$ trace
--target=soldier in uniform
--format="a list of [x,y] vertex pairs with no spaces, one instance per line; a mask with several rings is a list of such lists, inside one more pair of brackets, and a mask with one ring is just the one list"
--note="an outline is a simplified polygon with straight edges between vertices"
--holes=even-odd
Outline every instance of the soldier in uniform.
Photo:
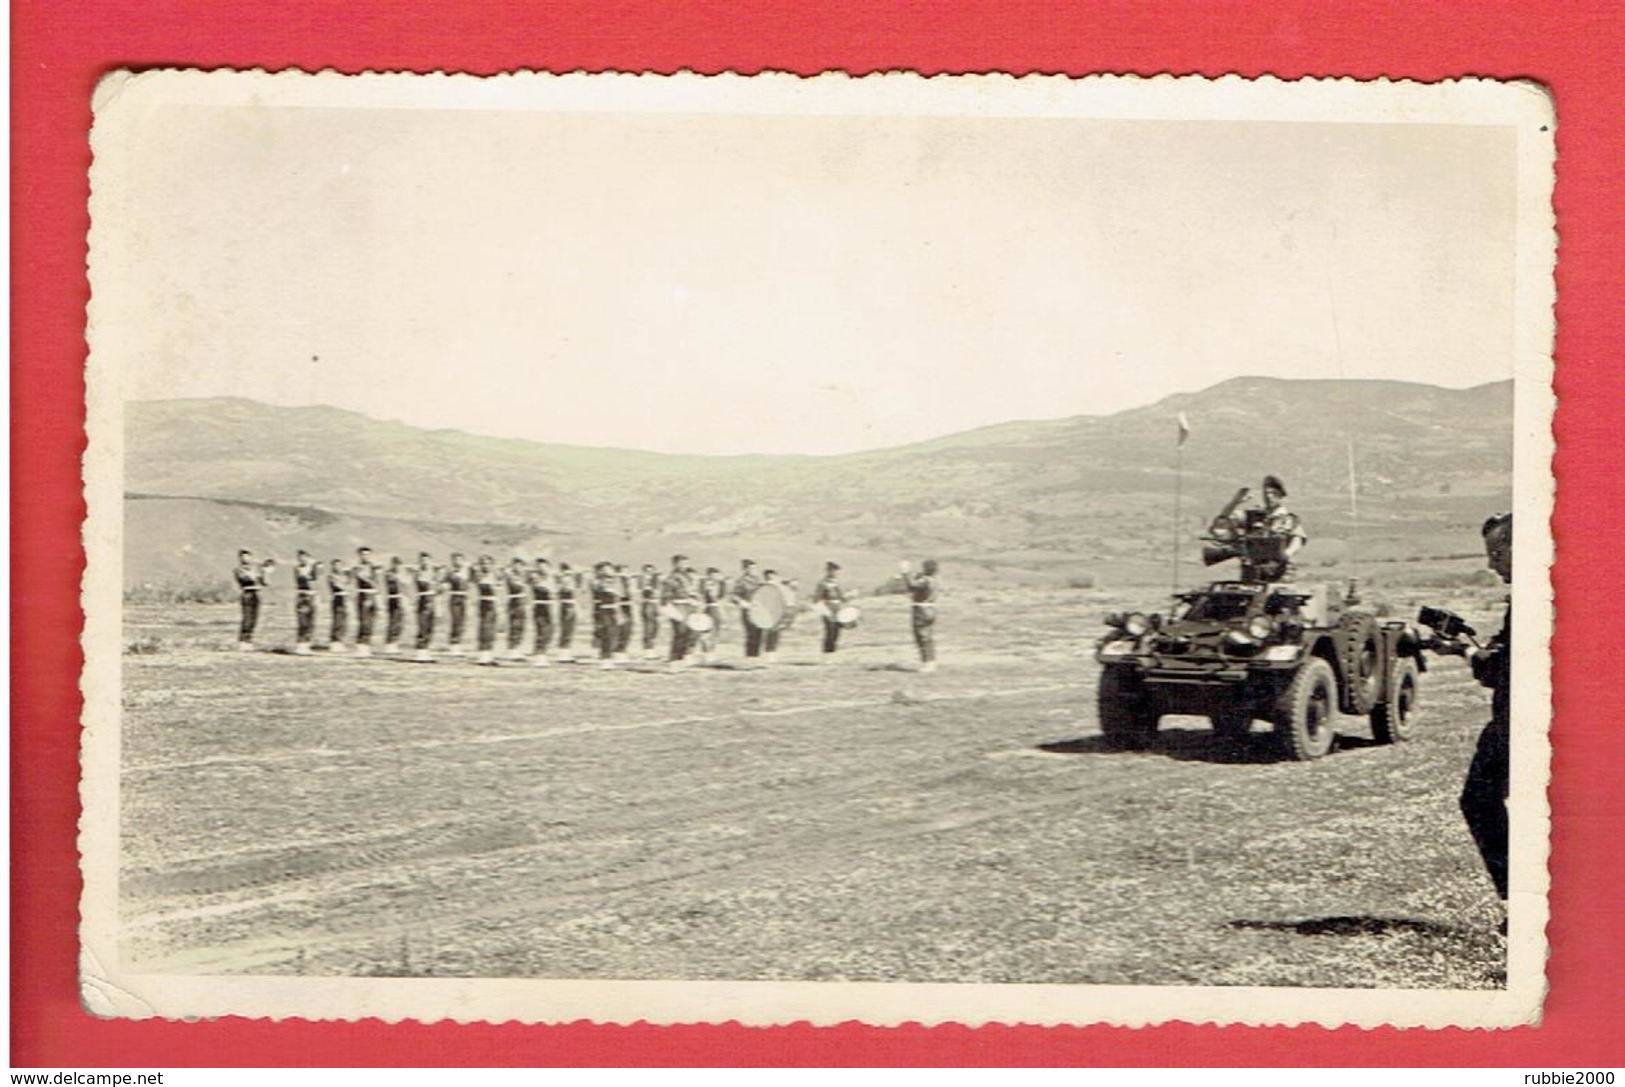
[[315,598],[320,577],[320,568],[309,552],[302,549],[298,551],[294,575],[296,591],[295,596],[296,640],[294,651],[295,655],[310,655],[316,619],[316,605]]
[[239,590],[241,614],[238,647],[239,651],[250,651],[254,648],[252,642],[260,607],[260,593],[268,587],[267,577],[274,564],[269,558],[261,565],[254,564],[251,551],[244,549],[238,552],[239,562],[234,571],[234,578]]
[[559,635],[557,660],[563,663],[570,663],[575,661],[571,647],[577,623],[577,598],[581,589],[579,575],[568,562],[561,562],[558,567],[557,592],[559,603]]
[[481,665],[495,665],[494,649],[497,621],[497,604],[496,595],[499,578],[494,566],[494,559],[487,554],[480,558],[474,577],[474,581],[478,595],[478,625],[477,629],[478,649],[477,663]]
[[635,579],[625,564],[616,564],[613,569],[617,593],[615,660],[628,661],[630,643],[633,633],[634,615],[637,605]]
[[612,563],[604,560],[594,565],[589,588],[593,605],[593,643],[597,649],[601,669],[613,668],[615,649],[618,639],[618,617],[620,598]]
[[524,660],[526,656],[523,646],[525,627],[525,615],[530,599],[527,570],[522,558],[515,556],[505,571],[504,583],[507,594],[508,646],[509,659]]
[[463,656],[463,637],[466,623],[467,599],[474,577],[474,571],[466,564],[465,557],[460,553],[452,553],[450,568],[444,573],[443,580],[448,598],[449,634],[448,653],[453,656]]
[[[1460,809],[1495,888],[1503,902],[1507,899],[1509,828],[1506,800],[1509,794],[1510,732],[1510,693],[1512,613],[1510,599],[1500,632],[1469,658],[1473,674],[1480,684],[1491,690],[1491,718],[1482,731],[1459,799]],[[1512,580],[1512,514],[1504,513],[1488,518],[1481,529],[1489,567],[1507,584]],[[1466,647],[1460,641],[1433,645],[1440,652],[1466,653]]]
[[661,578],[653,564],[645,563],[637,580],[643,656],[647,660],[658,659],[659,654],[655,647],[659,632],[661,619],[660,607]]
[[415,660],[419,662],[434,662],[431,650],[435,617],[435,598],[440,578],[429,553],[420,553],[413,578],[416,595],[416,620],[417,628]]
[[361,547],[357,549],[357,561],[351,572],[355,587],[357,621],[356,650],[357,656],[369,656],[371,651],[371,641],[376,614],[376,600],[379,571],[372,561],[370,548]]
[[[764,631],[760,631],[760,639],[761,653],[764,659],[770,662],[776,659],[779,642],[783,628],[782,624]],[[780,584],[777,570],[771,568],[764,571],[762,577],[762,584]]]
[[534,640],[532,663],[538,667],[548,665],[547,652],[550,646],[553,630],[552,610],[555,584],[550,562],[544,558],[536,558],[530,580],[530,588],[532,601]]
[[391,557],[384,575],[386,610],[386,643],[384,651],[387,655],[398,655],[400,651],[399,643],[403,632],[405,611],[404,596],[406,575],[401,558],[397,555]]
[[330,595],[331,621],[329,651],[337,653],[346,652],[345,640],[348,616],[349,575],[340,559],[335,558],[330,562],[327,580]]
[[836,617],[847,598],[844,587],[840,585],[838,578],[840,567],[838,563],[829,560],[825,567],[825,573],[816,586],[814,592],[814,601],[821,614],[824,632],[822,650],[823,654],[833,654],[837,649],[841,627]]
[[741,560],[741,572],[732,585],[731,599],[740,609],[746,658],[760,657],[763,632],[751,623],[749,615],[750,597],[764,583],[757,573],[755,561],[749,558]]
[[711,629],[699,635],[698,642],[702,664],[711,664],[721,631],[723,602],[728,598],[728,584],[717,567],[707,567],[698,584],[698,595],[705,613],[711,622]]
[[913,574],[911,564],[905,560],[901,565],[902,580],[911,599],[912,629],[921,660],[920,672],[928,674],[936,672],[936,659],[934,633],[938,587],[937,580],[938,565],[935,559],[927,559],[922,562],[920,574]]
[[672,671],[676,671],[684,666],[690,645],[691,632],[685,622],[687,612],[696,604],[695,590],[687,555],[673,555],[671,570],[662,581],[661,594],[662,605],[675,610],[669,616],[672,639],[668,659]]

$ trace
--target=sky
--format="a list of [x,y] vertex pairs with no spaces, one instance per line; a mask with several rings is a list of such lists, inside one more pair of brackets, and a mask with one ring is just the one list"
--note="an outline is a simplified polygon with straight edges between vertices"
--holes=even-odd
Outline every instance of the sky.
[[1014,419],[1110,413],[1240,376],[1400,378],[1462,388],[1512,376],[1516,146],[1509,127],[1056,118],[910,117],[227,107],[163,106],[133,128],[128,194],[101,224],[135,255],[119,307],[105,314],[132,399],[239,396],[281,405],[328,404],[414,425],[561,443],[681,452],[837,453],[891,446]]

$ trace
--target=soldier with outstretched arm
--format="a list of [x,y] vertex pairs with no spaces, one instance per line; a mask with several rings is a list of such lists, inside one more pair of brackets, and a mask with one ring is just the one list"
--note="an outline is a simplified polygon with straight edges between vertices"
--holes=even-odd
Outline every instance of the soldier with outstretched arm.
[[370,547],[359,547],[357,551],[357,562],[351,573],[355,586],[357,620],[356,651],[358,656],[368,656],[371,652],[371,641],[376,614],[379,571],[372,561]]
[[478,655],[476,663],[483,665],[496,665],[494,650],[497,621],[497,603],[496,596],[499,580],[492,556],[484,555],[480,559],[474,575],[474,582],[478,595],[478,620],[477,633]]
[[938,565],[935,559],[924,559],[919,574],[913,572],[911,563],[905,560],[900,566],[903,582],[911,602],[911,626],[921,661],[920,671],[927,674],[936,672],[936,658],[934,634],[938,588],[937,577]]
[[331,619],[329,652],[339,653],[346,652],[345,638],[348,620],[349,574],[341,560],[336,558],[330,561],[327,579],[330,596],[330,615]]
[[448,600],[449,636],[448,652],[452,656],[461,656],[463,652],[463,638],[466,622],[467,600],[474,577],[474,571],[467,566],[462,553],[452,553],[451,565],[441,578]]

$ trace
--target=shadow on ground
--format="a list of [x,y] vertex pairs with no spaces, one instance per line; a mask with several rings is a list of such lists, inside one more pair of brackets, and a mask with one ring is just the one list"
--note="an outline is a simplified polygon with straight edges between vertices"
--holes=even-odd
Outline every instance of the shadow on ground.
[[[1159,755],[1179,761],[1194,761],[1221,764],[1266,764],[1287,760],[1273,732],[1256,730],[1241,739],[1225,739],[1207,728],[1165,728],[1159,730],[1151,745],[1139,752],[1111,747],[1101,734],[1038,744],[1037,749],[1046,753],[1076,755],[1103,754],[1146,754]],[[1338,752],[1379,746],[1369,737],[1338,735],[1330,756],[1335,756]]]
[[1255,920],[1241,919],[1229,921],[1226,926],[1233,929],[1288,932],[1309,936],[1379,936],[1391,933],[1411,933],[1429,936],[1455,936],[1460,934],[1457,928],[1439,923],[1408,918],[1391,918],[1362,915],[1302,919],[1296,921],[1280,920]]

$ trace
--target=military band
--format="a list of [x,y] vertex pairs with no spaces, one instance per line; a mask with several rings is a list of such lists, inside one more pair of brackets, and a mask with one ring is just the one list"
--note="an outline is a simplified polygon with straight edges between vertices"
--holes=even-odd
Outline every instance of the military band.
[[[414,662],[433,663],[440,596],[446,597],[447,653],[462,657],[471,596],[475,605],[476,662],[497,664],[497,640],[507,633],[502,660],[540,665],[574,660],[571,648],[580,606],[590,608],[594,656],[606,669],[630,660],[631,646],[641,631],[642,659],[660,659],[658,643],[663,629],[669,641],[665,658],[672,670],[716,664],[727,607],[739,608],[746,658],[776,659],[781,636],[797,612],[793,582],[770,569],[758,576],[755,560],[742,559],[738,576],[730,580],[718,566],[707,566],[702,575],[686,554],[675,554],[666,573],[602,559],[585,580],[568,562],[516,557],[501,568],[489,554],[470,564],[462,553],[453,553],[448,567],[438,566],[429,552],[419,552],[413,567],[394,555],[382,566],[363,545],[351,564],[336,558],[324,563],[302,548],[293,569],[295,637],[293,655],[309,656],[314,648],[369,656],[381,595],[385,608],[384,656],[400,656],[408,614],[415,615]],[[829,561],[810,601],[823,620],[823,654],[837,650],[841,631],[855,623],[852,593],[839,580],[840,563]],[[243,606],[238,648],[250,648],[273,559],[257,564],[246,549],[233,572]],[[930,634],[935,599],[934,563],[927,574],[904,577],[912,602],[914,634],[928,672],[935,667]],[[325,577],[331,627],[326,647],[313,647],[318,614],[317,597]],[[765,586],[773,589],[766,604],[757,596]]]

